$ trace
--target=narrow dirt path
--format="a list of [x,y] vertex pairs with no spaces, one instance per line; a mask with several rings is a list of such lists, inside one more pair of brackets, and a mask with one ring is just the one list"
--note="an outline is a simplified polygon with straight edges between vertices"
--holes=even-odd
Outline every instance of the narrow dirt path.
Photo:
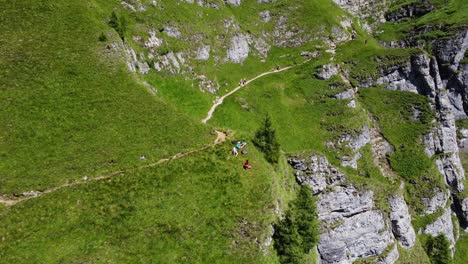
[[250,83],[260,78],[271,74],[278,73],[288,70],[292,68],[297,67],[306,63],[311,60],[309,59],[299,64],[285,67],[278,70],[275,70],[262,73],[251,79],[246,81],[245,84],[238,86],[228,93],[221,97],[217,99],[213,105],[208,112],[206,117],[200,122],[205,123],[206,123],[211,119],[213,114],[218,106],[220,106],[223,102],[225,98],[233,94]]
[[228,135],[224,132],[215,130],[217,136],[214,142],[206,145],[198,149],[190,150],[183,152],[178,153],[171,157],[161,159],[153,163],[126,170],[121,170],[112,172],[98,176],[93,178],[80,180],[65,184],[42,191],[35,191],[27,192],[20,196],[14,197],[0,196],[0,204],[7,206],[12,206],[18,203],[22,202],[42,196],[46,194],[50,193],[66,188],[104,180],[110,179],[114,177],[125,173],[134,171],[139,169],[146,168],[154,167],[158,165],[182,158],[186,156],[194,153],[199,152],[222,143],[226,141]]

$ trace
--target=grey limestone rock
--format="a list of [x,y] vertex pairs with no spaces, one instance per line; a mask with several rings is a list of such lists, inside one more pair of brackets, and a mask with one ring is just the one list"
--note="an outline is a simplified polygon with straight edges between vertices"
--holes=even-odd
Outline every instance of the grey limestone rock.
[[392,227],[393,233],[397,239],[400,245],[408,249],[413,247],[415,243],[416,239],[416,235],[414,230],[411,224],[411,218],[408,209],[408,207],[402,195],[395,195],[390,197],[389,196],[390,215],[390,219]]
[[318,245],[318,249],[323,264],[342,263],[351,263],[359,258],[363,258],[373,256],[377,256],[383,253],[387,247],[391,245],[393,241],[391,234],[388,230],[382,213],[372,210],[351,216],[343,219],[343,223],[338,227],[321,234]]
[[319,219],[329,224],[339,221],[341,221],[352,216],[372,209],[374,204],[373,197],[373,191],[359,191],[354,187],[350,185],[345,186],[334,186],[330,192],[325,192],[319,195],[319,198],[317,202],[318,215]]
[[227,51],[227,56],[228,60],[234,63],[242,63],[248,56],[250,51],[249,44],[249,39],[248,35],[242,34],[235,34],[231,40],[229,49]]
[[241,4],[241,0],[224,0],[225,3],[228,4],[235,6],[239,6]]
[[366,126],[364,126],[360,134],[353,136],[349,134],[346,134],[341,137],[340,138],[337,143],[340,146],[345,146],[351,149],[355,154],[352,156],[343,156],[341,159],[341,165],[347,167],[357,168],[357,161],[361,158],[361,154],[359,152],[361,148],[370,143],[371,137],[370,129]]
[[288,161],[291,166],[296,169],[295,175],[297,181],[301,184],[307,184],[312,190],[315,195],[328,187],[341,182],[345,181],[345,175],[337,169],[330,164],[326,158],[322,156],[312,155],[308,160],[300,158],[294,157],[289,158]]
[[332,77],[338,74],[339,70],[337,66],[332,64],[326,64],[322,66],[320,70],[316,75],[317,78],[324,80],[330,79]]
[[260,11],[259,16],[264,23],[267,23],[271,21],[271,12],[268,10],[266,10],[261,12]]
[[210,45],[201,45],[196,52],[196,59],[199,60],[208,60],[210,56],[210,52],[211,48]]
[[445,235],[449,241],[450,243],[450,248],[453,255],[454,249],[455,243],[456,243],[454,235],[454,228],[452,220],[451,212],[450,208],[446,208],[444,214],[438,218],[432,223],[426,226],[424,233],[432,236],[435,237],[441,234]]
[[425,210],[425,214],[432,214],[436,212],[441,208],[445,208],[450,197],[449,191],[447,190],[442,190],[438,188],[434,190],[435,195],[429,198],[424,198],[423,197],[422,202],[426,209]]

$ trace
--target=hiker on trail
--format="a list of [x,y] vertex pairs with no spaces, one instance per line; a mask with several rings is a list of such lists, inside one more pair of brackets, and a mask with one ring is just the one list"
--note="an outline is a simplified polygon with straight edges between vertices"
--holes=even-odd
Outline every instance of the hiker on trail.
[[242,142],[236,142],[235,147],[238,149],[242,148],[241,143]]
[[243,168],[246,170],[251,169],[251,167],[248,160],[247,159],[244,163]]
[[278,71],[280,70],[280,66],[278,64],[276,67],[277,72]]
[[235,157],[239,156],[238,155],[238,151],[237,147],[233,147],[232,152]]

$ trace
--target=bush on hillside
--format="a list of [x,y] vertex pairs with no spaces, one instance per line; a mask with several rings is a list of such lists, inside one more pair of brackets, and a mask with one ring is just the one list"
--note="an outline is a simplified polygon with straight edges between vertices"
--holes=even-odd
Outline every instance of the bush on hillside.
[[276,138],[276,131],[273,129],[270,117],[267,115],[265,119],[262,127],[257,130],[254,138],[253,143],[260,151],[264,153],[266,160],[271,163],[277,163],[280,155],[279,150],[279,144]]
[[448,239],[442,234],[441,234],[436,237],[434,237],[430,236],[426,244],[426,251],[433,264],[449,264],[451,261],[449,243]]
[[311,189],[304,185],[300,190],[297,197],[291,205],[289,209],[286,213],[285,218],[275,225],[275,232],[273,238],[275,242],[275,248],[279,256],[281,263],[304,263],[305,255],[309,253],[311,249],[315,246],[318,241],[318,223],[316,213],[315,203],[313,198]]
[[111,17],[108,23],[108,25],[112,27],[119,35],[122,40],[125,40],[125,36],[127,29],[127,22],[124,16],[123,15],[119,18],[115,12],[111,12]]

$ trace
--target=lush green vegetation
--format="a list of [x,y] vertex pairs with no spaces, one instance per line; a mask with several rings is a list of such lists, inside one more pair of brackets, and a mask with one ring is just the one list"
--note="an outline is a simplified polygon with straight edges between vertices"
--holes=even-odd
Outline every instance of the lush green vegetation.
[[448,240],[445,236],[445,235],[442,234],[435,237],[430,236],[427,238],[426,245],[426,250],[429,257],[431,261],[431,263],[436,264],[447,264],[451,263],[450,249],[449,248],[450,244]]
[[453,261],[453,264],[462,264],[466,263],[466,259],[468,255],[468,236],[465,232],[461,232],[459,240],[457,242],[455,249],[455,253]]
[[411,204],[414,209],[418,211],[422,210],[420,199],[424,197],[430,197],[435,186],[444,187],[444,182],[431,159],[427,157],[421,144],[421,137],[430,131],[432,124],[433,114],[429,107],[428,100],[426,97],[408,92],[384,90],[377,88],[370,88],[368,89],[361,89],[359,97],[361,101],[370,112],[377,122],[384,136],[395,147],[395,152],[389,156],[390,163],[394,171],[409,183],[406,187],[407,193],[407,199]]
[[[431,29],[424,33],[415,37],[422,41],[431,41],[437,39],[448,37],[455,32],[466,26],[468,22],[468,7],[465,0],[433,0],[429,2],[432,2],[436,9],[418,18],[406,19],[399,22],[389,22],[382,24],[377,32],[383,32],[376,35],[380,40],[389,41],[403,39],[410,33],[421,29]],[[393,6],[390,11],[395,10],[405,5],[417,2],[415,1],[408,1],[395,1]]]
[[274,236],[275,248],[279,256],[281,263],[304,263],[307,254],[309,254],[318,241],[318,222],[316,214],[315,202],[311,190],[307,185],[302,185],[296,198],[291,204],[283,219],[275,226],[275,232]]
[[266,231],[273,218],[274,200],[277,196],[275,186],[281,186],[285,183],[271,184],[281,179],[255,148],[250,146],[248,156],[253,168],[247,171],[242,169],[242,160],[230,155],[230,144],[221,146],[152,168],[134,170],[108,181],[96,182],[61,190],[0,211],[0,263],[73,263],[77,262],[100,263],[118,262],[122,263],[178,263],[182,262],[197,263],[272,263],[275,259],[273,251],[264,256],[256,242],[256,237],[261,245],[266,238]]
[[[128,73],[118,54],[112,54],[105,50],[105,43],[98,41],[99,33],[109,31],[108,15],[102,17],[95,5],[81,1],[0,1],[0,37],[1,41],[0,50],[2,54],[0,61],[0,99],[3,103],[0,113],[0,193],[7,194],[36,189],[42,189],[86,176],[90,177],[103,172],[154,161],[189,148],[195,148],[209,142],[211,137],[207,128],[185,116],[159,98],[153,96]],[[118,41],[117,34],[109,34],[111,41]],[[138,160],[144,154],[146,161]]]
[[267,115],[264,122],[262,127],[261,127],[256,131],[254,139],[253,138],[253,143],[260,151],[264,153],[266,160],[272,163],[277,163],[280,155],[280,147],[277,141],[275,129],[272,126],[271,119],[269,115]]

